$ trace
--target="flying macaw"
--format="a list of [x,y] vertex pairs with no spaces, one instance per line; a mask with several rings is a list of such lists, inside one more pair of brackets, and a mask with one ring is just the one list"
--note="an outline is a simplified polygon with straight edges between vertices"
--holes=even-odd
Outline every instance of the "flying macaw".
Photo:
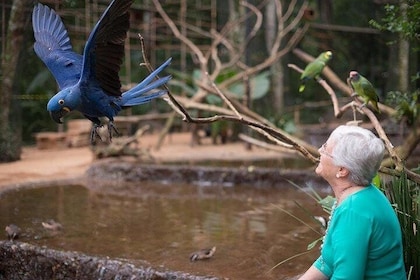
[[76,110],[81,112],[85,117],[93,122],[91,134],[91,140],[93,144],[98,136],[97,130],[101,125],[100,117],[105,117],[109,118],[108,127],[109,138],[112,139],[112,131],[118,132],[113,123],[114,118],[121,109],[145,103],[166,93],[164,90],[154,90],[167,82],[172,77],[168,76],[157,79],[158,74],[171,63],[169,59],[149,75],[140,83],[128,91],[121,93],[121,85],[119,73],[124,55],[124,43],[129,27],[129,9],[134,0],[113,0],[107,8],[91,32],[84,48],[83,56],[74,52],[66,29],[61,19],[55,11],[44,5],[38,4],[33,8],[32,21],[35,39],[34,48],[35,52],[48,68],[56,79],[60,90],[48,102],[47,109],[55,122],[62,123],[62,118],[69,112]]
[[316,59],[308,64],[301,75],[300,79],[300,83],[299,92],[303,92],[305,88],[305,85],[308,80],[315,79],[315,80],[319,78],[324,68],[332,57],[332,55],[333,55],[331,51],[326,51],[322,53],[321,53]]
[[356,71],[351,71],[349,75],[348,80],[354,92],[355,93],[351,96],[359,96],[363,99],[364,103],[362,106],[366,106],[369,102],[370,101],[375,110],[379,113],[380,111],[377,103],[379,100],[379,98],[373,86],[366,78],[361,75]]

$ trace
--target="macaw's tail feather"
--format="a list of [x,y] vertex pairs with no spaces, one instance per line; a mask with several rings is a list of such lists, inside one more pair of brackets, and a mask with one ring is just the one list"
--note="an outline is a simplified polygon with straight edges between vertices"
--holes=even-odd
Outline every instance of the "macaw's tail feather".
[[138,96],[139,97],[130,98],[128,101],[121,105],[123,107],[129,107],[138,105],[150,102],[151,100],[159,97],[167,93],[167,91],[163,90],[161,90],[154,93],[146,95]]
[[144,95],[149,92],[150,92],[168,82],[171,78],[171,76],[166,76],[162,78],[155,79],[158,74],[170,64],[172,58],[170,58],[150,74],[140,83],[131,89],[123,93],[121,97],[120,106],[125,107],[133,106],[138,105],[149,102],[153,99],[161,96],[167,92],[164,90],[160,90],[156,92],[150,94]]

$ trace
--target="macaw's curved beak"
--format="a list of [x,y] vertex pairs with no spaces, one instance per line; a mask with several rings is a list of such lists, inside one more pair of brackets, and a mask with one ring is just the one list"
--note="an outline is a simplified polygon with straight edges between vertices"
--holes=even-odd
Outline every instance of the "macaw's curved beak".
[[64,107],[59,110],[55,111],[50,111],[50,115],[51,117],[55,122],[60,124],[63,123],[62,119],[69,111],[70,113],[70,109],[66,107]]

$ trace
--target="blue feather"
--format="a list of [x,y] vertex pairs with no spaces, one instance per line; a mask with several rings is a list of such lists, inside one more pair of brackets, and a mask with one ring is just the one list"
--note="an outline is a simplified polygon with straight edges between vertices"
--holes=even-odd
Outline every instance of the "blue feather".
[[154,80],[158,74],[166,67],[170,64],[171,58],[164,63],[150,74],[140,83],[131,89],[126,92],[122,94],[121,102],[119,104],[124,107],[127,106],[133,106],[141,104],[148,102],[152,99],[160,96],[166,93],[166,91],[160,91],[156,93],[149,95],[143,95],[152,90],[161,86],[170,80],[170,75],[160,79]]
[[94,123],[92,134],[92,143],[96,135],[96,128],[101,125],[100,118],[105,117],[109,119],[108,129],[111,137],[112,129],[116,130],[113,124],[114,117],[124,108],[143,104],[163,95],[166,91],[157,89],[167,83],[171,76],[157,77],[170,63],[172,59],[168,60],[149,75],[140,83],[125,93],[121,93],[121,85],[119,73],[124,55],[124,44],[129,26],[129,9],[134,0],[113,0],[102,15],[91,32],[87,41],[82,55],[78,54],[73,51],[68,33],[61,19],[55,11],[44,5],[36,4],[33,11],[32,20],[35,40],[34,49],[36,53],[52,73],[58,84],[60,91],[50,99],[47,105],[47,109],[56,122],[61,123],[63,118],[67,113],[75,110],[80,111],[83,115]]

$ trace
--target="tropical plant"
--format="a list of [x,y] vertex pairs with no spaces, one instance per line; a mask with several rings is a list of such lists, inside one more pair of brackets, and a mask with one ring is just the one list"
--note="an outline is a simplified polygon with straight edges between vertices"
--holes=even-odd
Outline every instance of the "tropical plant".
[[409,126],[416,125],[416,120],[418,119],[420,108],[419,98],[420,94],[420,90],[416,90],[415,92],[408,92],[402,93],[398,91],[392,91],[387,93],[388,104],[393,105],[396,110],[395,118],[399,121],[403,121]]
[[404,1],[401,1],[400,5],[388,4],[384,6],[386,15],[380,23],[372,19],[369,23],[376,28],[383,31],[388,31],[394,33],[399,33],[405,38],[409,40],[420,40],[420,23],[418,19],[420,15],[420,2],[416,0],[408,0]]
[[394,207],[398,217],[401,227],[403,239],[404,255],[404,259],[408,275],[407,279],[414,280],[420,279],[420,236],[419,232],[420,224],[420,185],[408,179],[406,175],[399,177],[394,177],[389,183],[385,185],[385,192]]

